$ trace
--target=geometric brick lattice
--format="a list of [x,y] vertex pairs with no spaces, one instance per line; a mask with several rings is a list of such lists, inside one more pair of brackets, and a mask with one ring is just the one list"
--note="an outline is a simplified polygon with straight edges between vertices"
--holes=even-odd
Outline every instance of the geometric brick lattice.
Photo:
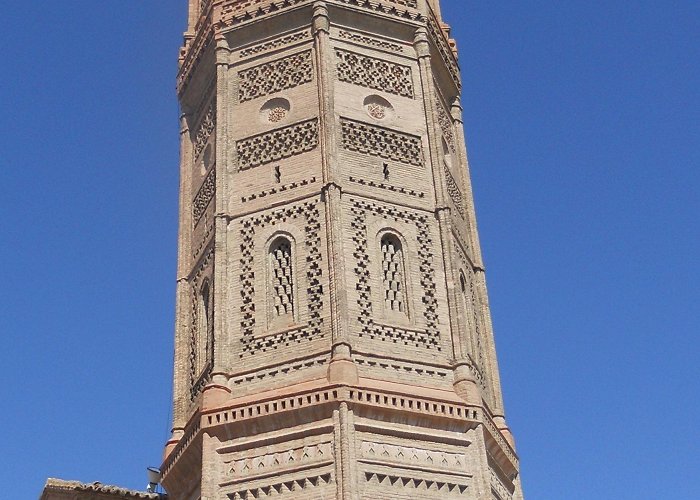
[[[241,220],[240,247],[242,252],[240,282],[242,302],[241,339],[244,354],[252,355],[307,341],[314,340],[323,336],[322,324],[323,294],[321,256],[320,216],[316,200],[302,203]],[[305,252],[302,257],[306,265],[305,273],[298,273],[297,276],[306,276],[306,283],[297,286],[306,286],[308,322],[292,329],[255,339],[256,316],[255,311],[255,263],[256,253],[254,238],[256,231],[270,225],[274,225],[287,220],[296,218],[304,218],[305,237],[303,245]],[[291,301],[292,294],[286,300]]]
[[457,211],[462,218],[465,218],[465,214],[464,199],[460,189],[459,188],[447,165],[443,165],[445,175],[447,191]]
[[455,137],[454,135],[452,119],[448,113],[442,101],[439,97],[436,96],[438,116],[438,121],[445,141],[449,147],[450,151],[455,152]]
[[244,170],[313,150],[318,146],[318,119],[312,119],[268,132],[237,141],[236,148],[238,153],[239,169]]
[[193,151],[195,159],[199,157],[214,132],[216,125],[216,102],[214,99],[207,109],[206,113],[202,118],[199,124],[195,135]]
[[414,93],[411,68],[409,67],[362,55],[342,50],[336,48],[337,64],[337,72],[339,80],[345,82],[391,93],[406,97],[413,98]]
[[303,52],[244,70],[239,72],[239,100],[242,102],[265,96],[269,94],[292,88],[313,81],[313,68],[311,50]]
[[192,213],[193,225],[197,225],[206,211],[207,208],[215,196],[216,188],[216,171],[213,167],[208,174],[196,195],[192,203]]
[[423,166],[423,152],[421,138],[416,136],[341,117],[342,144],[348,150],[414,165]]
[[[351,206],[354,249],[353,255],[356,260],[355,273],[357,277],[358,305],[360,310],[358,320],[362,326],[360,336],[390,342],[430,349],[441,350],[437,306],[434,260],[434,243],[430,235],[428,216],[395,207],[357,199],[353,199]],[[403,220],[417,226],[417,244],[419,259],[418,268],[420,276],[420,288],[423,292],[422,302],[424,309],[423,313],[426,325],[425,329],[418,330],[378,324],[375,320],[372,310],[371,289],[371,266],[368,253],[368,235],[366,218],[368,214],[375,214],[390,220]]]

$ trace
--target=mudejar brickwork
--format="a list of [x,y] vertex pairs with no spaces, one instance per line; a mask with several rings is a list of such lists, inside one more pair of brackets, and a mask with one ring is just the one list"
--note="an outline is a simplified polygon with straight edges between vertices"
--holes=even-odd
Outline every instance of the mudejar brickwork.
[[455,45],[442,18],[438,0],[189,0],[189,26],[181,53],[177,88],[181,106],[181,188],[173,433],[162,465],[163,483],[172,500],[272,498],[302,499],[520,499],[519,464],[504,412],[469,176],[460,106],[461,81]]
[[505,417],[465,147],[460,99],[462,86],[456,48],[435,0],[189,0],[189,23],[180,57],[177,91],[181,107],[180,215],[173,432],[163,455],[162,482],[171,500],[242,500],[268,498],[362,500],[405,499],[522,500],[518,459]]

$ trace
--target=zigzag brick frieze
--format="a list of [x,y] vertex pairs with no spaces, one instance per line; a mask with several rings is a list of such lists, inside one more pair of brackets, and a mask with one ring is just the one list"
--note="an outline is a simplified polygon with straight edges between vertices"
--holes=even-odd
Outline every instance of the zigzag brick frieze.
[[366,459],[394,462],[413,465],[413,466],[420,465],[436,468],[464,471],[467,466],[467,456],[463,453],[460,454],[441,451],[431,450],[410,446],[400,446],[386,443],[382,443],[371,441],[363,441],[360,447],[361,456]]
[[239,490],[228,496],[232,500],[246,500],[264,498],[293,494],[304,494],[306,491],[334,483],[333,474],[329,472],[325,474],[302,477],[295,479],[287,480],[264,486]]
[[371,12],[394,17],[407,21],[412,21],[419,22],[424,20],[425,18],[421,12],[416,10],[417,4],[411,0],[406,0],[405,4],[402,0],[387,0],[383,1],[373,0],[332,0],[335,2],[359,8]]
[[472,495],[468,490],[468,484],[461,484],[447,480],[443,481],[411,477],[403,474],[389,474],[385,473],[365,472],[365,478],[368,483],[372,483],[386,487],[390,487],[421,491],[426,491],[441,494],[449,494]]

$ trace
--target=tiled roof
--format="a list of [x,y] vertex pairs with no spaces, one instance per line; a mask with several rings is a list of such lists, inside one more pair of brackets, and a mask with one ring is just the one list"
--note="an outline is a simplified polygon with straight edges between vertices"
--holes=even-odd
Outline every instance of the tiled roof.
[[118,498],[131,499],[163,499],[168,497],[155,493],[149,493],[103,484],[99,482],[87,483],[83,483],[76,481],[67,481],[59,479],[49,478],[44,489],[44,494],[51,491],[57,492],[64,491],[87,492],[99,493],[107,495],[112,495]]

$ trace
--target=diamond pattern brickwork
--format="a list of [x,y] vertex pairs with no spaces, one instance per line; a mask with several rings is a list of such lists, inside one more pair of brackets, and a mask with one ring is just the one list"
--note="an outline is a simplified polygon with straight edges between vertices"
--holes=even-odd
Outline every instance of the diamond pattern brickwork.
[[238,154],[239,170],[245,170],[259,166],[270,162],[279,160],[314,150],[318,144],[318,119],[313,119],[247,138],[237,142],[236,146]]
[[414,98],[414,91],[411,68],[409,67],[339,49],[336,50],[338,80],[345,82],[391,93],[410,98]]
[[341,117],[342,145],[348,150],[414,165],[422,167],[424,160],[422,144],[420,137],[373,125]]
[[239,101],[244,102],[295,87],[313,81],[312,51],[308,50],[303,52],[244,70],[239,72]]

